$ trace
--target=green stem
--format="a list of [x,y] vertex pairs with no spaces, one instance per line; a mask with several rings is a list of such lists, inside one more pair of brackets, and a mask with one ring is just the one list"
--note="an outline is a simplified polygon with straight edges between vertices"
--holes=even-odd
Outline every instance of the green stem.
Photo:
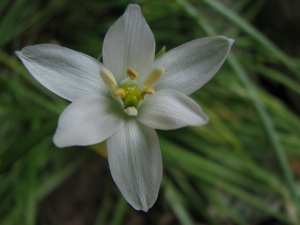
[[246,88],[250,96],[254,102],[254,104],[260,116],[269,138],[274,149],[278,160],[280,164],[282,169],[293,199],[295,204],[300,208],[300,204],[299,200],[297,196],[296,185],[295,185],[293,176],[291,171],[289,165],[285,152],[285,150],[281,144],[275,128],[272,121],[270,116],[265,108],[264,103],[260,99],[259,94],[254,85],[244,70],[241,66],[236,58],[232,53],[228,57],[228,61],[233,70],[235,71]]
[[281,61],[293,71],[296,76],[300,77],[300,71],[297,64],[288,56],[283,52],[272,42],[261,33],[254,27],[233,11],[227,7],[220,3],[214,0],[202,0],[204,3],[214,10],[219,13],[238,27],[245,32],[255,40],[259,42],[265,49],[269,50],[272,55]]
[[[279,140],[277,133],[270,116],[267,111],[263,102],[261,101],[260,96],[255,86],[252,82],[243,68],[240,64],[237,59],[233,54],[229,54],[227,61],[231,67],[235,72],[241,80],[254,103],[255,106],[261,118],[263,124],[266,130],[268,136],[272,145],[275,150],[276,156],[279,162],[282,169],[288,186],[290,190],[291,196],[297,208],[300,212],[300,203],[297,194],[296,187],[292,173],[290,169],[288,161],[286,156],[285,151]],[[226,15],[227,18],[235,21],[242,29],[246,29],[250,35],[254,36],[258,40],[265,45],[266,48],[275,53],[283,59],[287,59],[285,55],[274,45],[269,41],[261,34],[252,27],[245,22],[237,22],[238,20],[237,15],[218,3],[212,0],[202,0],[206,3],[211,6],[218,12],[223,15]],[[184,0],[177,0],[184,8],[190,16],[192,16],[197,22],[205,31],[208,35],[215,35],[215,30],[207,21],[202,18],[197,9]]]

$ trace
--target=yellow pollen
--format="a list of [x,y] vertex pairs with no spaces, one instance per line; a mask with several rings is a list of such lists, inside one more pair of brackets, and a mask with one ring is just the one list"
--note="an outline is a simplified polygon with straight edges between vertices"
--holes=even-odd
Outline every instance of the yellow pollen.
[[142,91],[140,95],[141,99],[144,100],[145,100],[146,95],[150,94],[154,94],[155,92],[153,88],[149,87],[148,87],[143,90]]
[[117,97],[124,98],[126,94],[124,89],[122,88],[116,88],[116,89],[112,91],[112,95],[115,97]]
[[113,91],[117,85],[117,83],[113,75],[108,69],[104,68],[100,70],[100,75],[102,79],[107,86],[111,91]]
[[130,68],[129,67],[126,71],[127,74],[131,80],[135,80],[138,76],[138,73],[132,69]]
[[160,67],[156,67],[158,68],[154,68],[150,75],[145,79],[144,84],[145,86],[149,87],[153,87],[161,78],[164,74],[165,71],[164,68]]

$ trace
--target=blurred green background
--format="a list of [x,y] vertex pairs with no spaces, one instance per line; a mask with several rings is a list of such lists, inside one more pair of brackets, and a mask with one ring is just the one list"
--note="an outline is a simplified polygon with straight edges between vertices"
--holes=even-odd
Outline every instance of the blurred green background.
[[300,75],[300,37],[299,33],[300,15],[300,2],[295,0],[147,0],[132,1],[139,4],[156,38],[157,52],[164,46],[169,50],[188,41],[205,36],[223,35],[236,40],[226,61],[214,78],[192,96],[210,118],[210,123],[202,127],[188,127],[173,131],[158,131],[163,156],[164,174],[158,200],[148,213],[136,211],[125,201],[111,178],[106,156],[105,142],[95,146],[58,149],[53,145],[52,139],[60,113],[70,103],[53,94],[34,80],[14,54],[24,46],[42,43],[58,44],[97,58],[101,53],[101,48],[106,31],[124,11],[129,2],[124,0],[0,0],[0,225],[92,225],[117,224],[139,225],[246,224],[300,224],[299,184],[300,170],[300,119],[299,115]]

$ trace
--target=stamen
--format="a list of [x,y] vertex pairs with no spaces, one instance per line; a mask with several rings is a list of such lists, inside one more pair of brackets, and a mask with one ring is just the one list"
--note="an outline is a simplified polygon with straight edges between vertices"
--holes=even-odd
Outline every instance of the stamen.
[[124,110],[124,111],[127,115],[132,116],[137,116],[138,112],[136,108],[134,107],[129,107]]
[[148,94],[154,94],[155,92],[153,88],[149,87],[145,88],[141,93],[140,96],[142,100],[146,100],[145,99]]
[[104,68],[100,70],[100,75],[102,79],[107,86],[111,91],[113,91],[117,85],[117,83],[113,75],[108,69]]
[[127,75],[129,76],[131,80],[135,80],[138,76],[138,73],[132,69],[130,68],[129,67],[126,71]]
[[149,87],[153,87],[161,78],[164,74],[165,71],[163,67],[156,67],[158,68],[154,68],[150,75],[145,79],[144,84],[145,86]]
[[116,97],[124,98],[126,94],[124,89],[122,88],[117,88],[113,90],[112,93],[113,96]]

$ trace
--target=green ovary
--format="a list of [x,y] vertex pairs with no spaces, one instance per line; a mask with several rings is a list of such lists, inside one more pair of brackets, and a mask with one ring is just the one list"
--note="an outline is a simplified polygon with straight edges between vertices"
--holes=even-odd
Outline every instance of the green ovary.
[[140,90],[138,90],[138,86],[136,85],[130,86],[126,85],[122,85],[121,88],[124,89],[125,93],[125,97],[123,98],[122,99],[124,103],[124,107],[125,109],[129,107],[133,107],[137,108],[140,98]]

